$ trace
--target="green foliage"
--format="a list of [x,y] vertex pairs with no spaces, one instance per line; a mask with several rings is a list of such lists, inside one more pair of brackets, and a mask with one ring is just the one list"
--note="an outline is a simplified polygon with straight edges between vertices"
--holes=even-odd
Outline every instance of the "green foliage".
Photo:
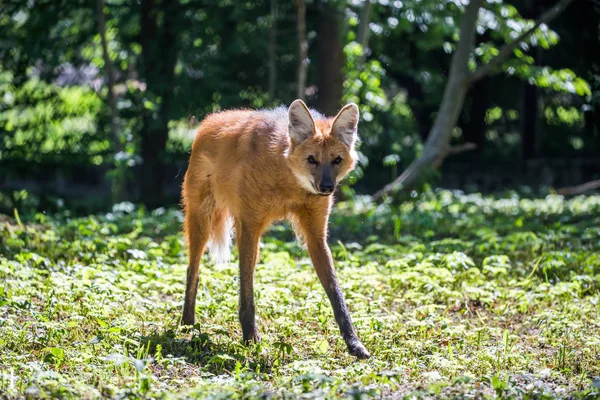
[[[385,176],[388,183],[420,152],[420,143],[431,127],[444,89],[451,57],[458,39],[458,28],[464,5],[458,2],[421,1],[376,2],[369,45],[373,59],[379,60],[384,71],[381,81],[388,99],[394,99],[396,94],[403,97],[401,104],[409,110],[409,114],[402,113],[399,107],[382,108],[370,125],[383,125],[382,121],[399,121],[389,131],[379,128],[378,133],[380,141],[372,140],[364,151],[369,154],[370,163],[364,174],[370,178],[371,190],[381,189],[380,177]],[[526,136],[521,125],[526,112],[519,103],[522,93],[522,81],[540,88],[539,97],[552,106],[573,107],[582,119],[584,114],[582,106],[596,95],[593,78],[585,68],[564,68],[571,64],[557,48],[565,49],[580,48],[580,43],[559,41],[563,35],[569,40],[574,40],[566,27],[571,25],[571,14],[563,13],[552,24],[565,20],[560,32],[543,25],[514,51],[514,55],[502,66],[505,75],[500,74],[485,80],[485,98],[468,96],[464,112],[453,140],[457,145],[480,137],[482,143],[476,151],[481,159],[510,162],[520,155],[520,136]],[[514,5],[501,1],[485,2],[478,23],[475,49],[470,60],[472,70],[489,62],[504,44],[509,43],[533,26],[533,21],[523,17],[528,10],[531,17],[535,13],[523,4]],[[583,150],[597,148],[596,137],[580,141],[583,129],[580,125],[562,125],[559,130],[544,126],[544,135],[540,135],[540,156],[564,157],[568,154],[581,154]],[[482,128],[480,124],[465,126],[472,117],[475,102],[485,102],[488,110],[497,110],[507,116],[496,123],[488,123]],[[408,152],[388,151],[392,145]],[[389,174],[381,174],[385,168],[389,168]],[[589,29],[597,30],[597,23]]]
[[[0,19],[0,56],[1,61],[0,84],[0,162],[15,172],[28,162],[58,164],[75,170],[79,165],[110,164],[109,178],[118,183],[132,178],[131,168],[141,163],[141,134],[162,112],[172,134],[163,156],[168,162],[185,160],[189,149],[189,119],[193,114],[200,121],[207,113],[230,108],[249,107],[258,108],[290,103],[296,95],[297,41],[295,26],[296,8],[293,3],[279,1],[275,49],[277,76],[274,95],[269,96],[269,35],[272,24],[269,1],[236,2],[216,0],[202,2],[172,1],[182,7],[173,10],[174,25],[173,46],[177,51],[173,77],[167,82],[154,82],[148,71],[156,63],[145,60],[141,20],[141,2],[105,2],[107,52],[115,67],[118,117],[117,139],[110,136],[103,55],[97,25],[94,2],[59,0],[6,3]],[[441,100],[464,6],[460,1],[442,2],[436,0],[374,1],[367,49],[357,43],[358,18],[365,2],[336,2],[336,8],[344,17],[339,27],[345,56],[343,101],[358,102],[362,116],[360,131],[362,137],[360,167],[350,176],[343,193],[353,195],[352,185],[359,191],[373,191],[397,176],[418,155]],[[503,117],[486,124],[481,134],[490,154],[501,160],[512,160],[519,151],[519,124],[525,113],[516,105],[522,89],[518,79],[540,87],[543,103],[556,110],[560,107],[578,112],[577,120],[598,104],[597,61],[580,41],[589,27],[579,29],[580,18],[564,13],[549,26],[542,25],[502,67],[506,74],[489,79],[489,110],[500,110]],[[476,46],[470,61],[472,69],[490,61],[504,45],[534,25],[532,20],[523,17],[529,6],[501,1],[485,2],[478,21]],[[586,138],[582,131],[590,129],[590,117],[585,124],[544,124],[540,153],[594,154],[599,145],[593,126]],[[309,46],[308,101],[312,106],[319,97],[317,60],[324,52],[318,39],[322,1],[307,2],[307,38]],[[157,36],[166,30],[163,3],[155,2]],[[460,128],[452,140],[464,143],[469,132]],[[560,57],[563,49],[577,51],[580,56]],[[541,62],[535,60],[538,49],[544,50]],[[467,106],[463,116],[468,117],[473,106]],[[115,156],[115,141],[123,151]],[[154,57],[158,65],[164,60],[160,55]]]
[[13,74],[0,71],[0,129],[3,133],[0,139],[0,162],[49,162],[69,164],[85,163],[100,164],[103,156],[111,148],[107,138],[97,135],[96,119],[102,108],[102,100],[90,89],[82,86],[60,87],[46,83],[37,79],[32,79],[19,86],[13,85]]
[[360,337],[374,357],[362,363],[347,355],[326,296],[302,247],[295,241],[287,225],[277,225],[264,237],[256,277],[257,314],[263,342],[249,347],[243,346],[237,316],[237,264],[214,265],[203,259],[196,312],[198,322],[192,329],[178,326],[186,273],[184,242],[180,230],[183,215],[176,209],[158,209],[150,212],[129,203],[117,204],[110,213],[73,218],[67,210],[53,216],[22,210],[19,220],[0,215],[0,392],[10,397],[255,398],[273,397],[280,398],[451,398],[594,398],[599,396],[600,344],[597,335],[600,311],[600,196],[527,198],[515,194],[493,197],[445,192],[425,193],[400,206],[374,205],[365,200],[340,203],[331,216],[331,242],[338,273]]
[[591,96],[592,93],[588,84],[584,79],[576,76],[574,72],[568,69],[557,70],[555,71],[547,67],[531,67],[527,65],[523,65],[515,67],[509,64],[507,68],[509,74],[515,74],[542,88],[550,88],[556,91],[562,91],[575,94],[579,96]]

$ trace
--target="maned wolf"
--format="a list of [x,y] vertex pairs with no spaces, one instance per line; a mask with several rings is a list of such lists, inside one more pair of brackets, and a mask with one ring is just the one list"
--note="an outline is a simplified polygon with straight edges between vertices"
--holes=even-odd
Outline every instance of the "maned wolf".
[[239,252],[240,284],[239,314],[244,340],[248,342],[260,340],[255,318],[253,279],[261,234],[273,221],[285,218],[290,219],[298,235],[304,239],[317,274],[331,302],[336,320],[350,353],[363,359],[371,356],[358,338],[335,273],[332,256],[327,243],[327,224],[335,187],[355,166],[357,156],[354,149],[360,112],[355,104],[346,105],[335,118],[327,118],[308,108],[300,99],[292,103],[287,111],[283,107],[270,110],[238,110],[215,113],[205,118],[198,130],[192,149],[188,169],[184,179],[182,197],[185,213],[185,232],[189,247],[189,263],[182,324],[194,325],[199,266],[206,245],[216,261],[225,261],[229,253],[232,231],[234,227]]

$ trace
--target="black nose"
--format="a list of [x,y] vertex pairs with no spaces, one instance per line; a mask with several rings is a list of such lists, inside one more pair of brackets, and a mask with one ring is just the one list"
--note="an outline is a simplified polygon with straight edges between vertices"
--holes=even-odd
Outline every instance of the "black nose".
[[322,193],[330,193],[334,191],[334,187],[333,183],[329,183],[325,182],[320,184],[319,189]]

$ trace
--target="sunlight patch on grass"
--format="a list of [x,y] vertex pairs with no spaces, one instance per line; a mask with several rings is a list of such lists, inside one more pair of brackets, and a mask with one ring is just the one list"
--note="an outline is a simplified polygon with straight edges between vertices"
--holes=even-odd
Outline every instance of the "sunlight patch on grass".
[[534,396],[599,395],[600,366],[600,195],[565,199],[556,195],[540,199],[486,197],[447,192],[425,195],[400,207],[378,206],[356,202],[340,204],[332,216],[330,241],[342,286],[359,335],[374,357],[364,363],[348,355],[332,315],[331,307],[306,254],[286,226],[278,226],[264,238],[256,274],[257,318],[263,341],[249,347],[243,346],[237,315],[237,264],[212,265],[205,259],[201,269],[195,327],[179,327],[185,280],[186,259],[180,227],[182,214],[175,209],[152,213],[133,207],[117,207],[109,214],[76,218],[38,215],[22,218],[23,224],[6,217],[0,228],[0,392],[12,396],[80,398],[109,397],[191,397],[256,398],[270,394],[276,397],[365,397]]

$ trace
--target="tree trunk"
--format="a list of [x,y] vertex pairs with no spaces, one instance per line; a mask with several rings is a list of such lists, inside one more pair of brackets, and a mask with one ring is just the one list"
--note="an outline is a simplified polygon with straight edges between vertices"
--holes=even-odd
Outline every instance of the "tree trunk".
[[[536,144],[538,137],[539,120],[538,116],[539,112],[538,101],[538,87],[525,81],[522,84],[522,91],[520,117],[521,117],[521,130],[520,134],[521,144],[521,157],[522,167],[526,170],[527,161],[536,156]],[[523,15],[526,18],[530,18],[537,14],[536,6],[534,0],[527,0],[526,5],[526,9]],[[532,55],[534,62],[534,66],[540,65],[540,48],[536,47],[532,49]]]
[[[600,27],[598,23],[598,6],[591,2],[580,5],[578,28],[580,35],[578,39],[581,41],[584,51],[584,59],[585,65],[591,66],[592,70],[600,68],[600,52],[597,51],[598,45],[598,38],[600,35]],[[584,124],[585,142],[594,142],[599,143],[600,135],[600,103],[595,101],[595,105],[590,105],[584,108]]]
[[[561,0],[539,18],[531,29],[523,33],[513,42],[504,45],[490,62],[478,68],[472,74],[468,69],[468,60],[473,48],[478,12],[484,0],[471,0],[467,6],[460,25],[459,40],[456,51],[453,56],[449,74],[442,101],[433,126],[427,140],[421,157],[411,163],[407,169],[395,180],[373,195],[373,200],[378,200],[397,190],[408,190],[420,181],[426,170],[439,168],[448,154],[457,153],[450,146],[451,135],[463,106],[466,93],[469,87],[479,80],[496,72],[522,41],[526,39],[537,30],[541,24],[547,23],[561,13],[574,0]],[[473,146],[462,146],[467,149]]]
[[600,137],[600,104],[598,104],[594,107],[595,127],[595,133],[596,137]]
[[296,0],[297,8],[297,32],[298,54],[297,79],[297,98],[303,100],[305,99],[308,62],[308,43],[306,35],[306,8],[304,0]]
[[270,2],[271,8],[269,38],[269,49],[268,53],[269,61],[268,68],[269,66],[269,80],[268,84],[269,96],[272,102],[275,98],[276,93],[277,71],[276,55],[277,37],[277,28],[276,21],[277,23],[278,5],[277,0],[271,0]]
[[370,33],[370,29],[369,25],[371,20],[372,8],[373,5],[372,0],[366,0],[361,10],[359,18],[359,23],[357,39],[362,48],[362,54],[358,61],[357,68],[360,69],[364,63],[366,58],[366,55]]
[[529,82],[523,82],[522,94],[521,121],[521,159],[525,167],[526,162],[536,156],[536,146],[538,127],[538,116],[539,112],[538,101],[538,91],[536,86],[528,83]]
[[[153,108],[145,112],[141,134],[141,154],[143,160],[141,182],[141,201],[151,207],[155,207],[161,204],[164,191],[165,177],[165,150],[168,137],[168,125],[170,108],[173,96],[174,72],[178,54],[177,30],[179,14],[179,2],[175,0],[141,0],[141,18],[142,76],[146,83],[148,97],[154,100]],[[158,20],[163,21],[160,27]]]
[[336,115],[340,108],[343,92],[343,69],[345,61],[341,33],[342,23],[341,14],[331,2],[322,4],[322,9],[319,16],[318,41],[318,90],[317,109],[326,115]]
[[415,161],[393,182],[372,196],[377,199],[391,191],[413,186],[422,175],[424,170],[433,166],[439,166],[448,152],[451,135],[460,114],[468,87],[466,79],[469,75],[468,60],[474,44],[477,19],[479,10],[484,0],[471,0],[467,7],[461,21],[460,30],[460,37],[455,54],[452,59],[448,81],[445,88],[441,105],[433,126],[427,140],[421,157]]
[[478,152],[484,151],[485,143],[486,124],[485,119],[486,113],[490,103],[490,97],[488,83],[486,80],[482,80],[473,85],[471,92],[471,108],[468,117],[468,119],[463,126],[463,137],[465,142],[472,143],[475,145]]
[[[108,49],[106,34],[104,7],[104,0],[96,0],[96,11],[99,34],[100,35],[104,65],[104,70],[106,75],[108,92],[107,97],[107,102],[109,106],[110,114],[109,120],[110,128],[110,135],[113,142],[114,152],[114,157],[123,150],[118,129],[118,120],[119,116],[116,104],[116,97],[114,89],[115,83],[115,76],[112,61]],[[123,200],[125,185],[125,180],[122,174],[118,173],[114,179],[112,187],[113,202],[118,202]],[[115,169],[119,168],[115,158]]]

